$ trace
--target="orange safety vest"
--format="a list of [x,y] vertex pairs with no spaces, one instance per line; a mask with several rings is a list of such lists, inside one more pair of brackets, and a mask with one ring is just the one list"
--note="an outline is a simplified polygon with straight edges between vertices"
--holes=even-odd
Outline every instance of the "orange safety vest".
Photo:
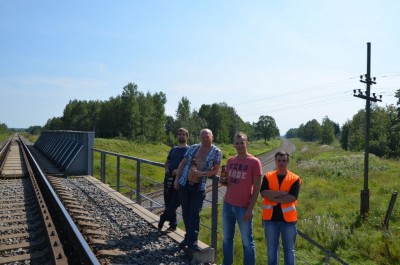
[[[292,172],[288,171],[286,176],[282,182],[280,188],[278,178],[276,171],[271,172],[267,172],[265,175],[268,181],[270,190],[279,191],[284,191],[289,192],[292,186],[300,177]],[[281,207],[284,219],[287,222],[293,222],[297,221],[297,209],[296,211],[297,200],[289,203],[281,203]],[[277,205],[278,203],[270,200],[264,197],[262,208],[262,216],[263,220],[271,220],[273,211],[273,207]]]

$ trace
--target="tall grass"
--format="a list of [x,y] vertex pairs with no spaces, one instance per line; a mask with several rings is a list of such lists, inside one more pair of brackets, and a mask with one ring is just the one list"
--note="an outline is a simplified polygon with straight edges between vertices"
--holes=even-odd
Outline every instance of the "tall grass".
[[[363,188],[363,167],[364,157],[362,153],[351,153],[334,146],[321,146],[316,143],[303,142],[296,139],[292,141],[296,146],[296,151],[291,157],[289,169],[300,175],[303,181],[298,201],[298,208],[299,214],[298,229],[350,264],[400,264],[400,209],[399,202],[396,203],[390,220],[389,231],[382,231],[382,225],[392,193],[400,189],[400,166],[399,161],[381,159],[375,156],[370,155],[369,172],[370,210],[367,217],[364,221],[360,215],[360,192]],[[326,254],[302,238],[298,236],[296,246],[297,264],[325,264]],[[257,264],[266,264],[267,260],[264,233],[261,223],[261,206],[262,200],[260,196],[255,210],[254,223],[254,230],[257,258]],[[236,230],[235,247],[235,264],[242,264],[242,251],[240,234]],[[219,222],[217,258],[217,264],[222,263],[222,226]],[[210,242],[209,232],[202,228],[200,235],[200,239],[205,242]],[[206,222],[211,216],[210,209],[204,209],[202,213],[202,221]],[[330,258],[330,264],[339,264],[335,259]],[[283,255],[281,250],[281,264]]]

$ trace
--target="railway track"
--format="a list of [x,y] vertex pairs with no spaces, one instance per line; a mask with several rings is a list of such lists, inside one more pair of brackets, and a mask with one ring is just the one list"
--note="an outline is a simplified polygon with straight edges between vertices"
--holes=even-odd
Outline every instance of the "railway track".
[[[104,191],[104,187],[97,186],[83,177],[64,178],[62,172],[51,169],[53,173],[45,175],[40,168],[49,161],[43,161],[35,148],[19,138],[15,136],[2,146],[0,153],[0,264],[135,264],[158,264],[165,261],[169,264],[185,264],[186,257],[176,242],[159,232],[149,223],[140,216],[133,212],[130,203],[126,206],[117,201]],[[38,190],[42,195],[37,198]],[[35,158],[40,160],[40,167]],[[15,154],[15,150],[23,151]],[[38,214],[45,213],[43,217]]]
[[25,152],[21,146],[18,138],[15,135],[8,143],[5,149],[2,150],[2,157],[0,187],[1,198],[0,203],[0,240],[1,244],[0,251],[0,264],[19,263],[23,264],[28,261],[32,264],[68,264],[66,256],[62,247],[61,242],[52,219],[37,182],[36,182],[33,171],[27,159]]
[[82,239],[75,226],[70,220],[63,207],[59,202],[47,180],[41,171],[37,163],[19,136],[14,135],[7,142],[0,151],[0,246],[0,264],[99,264],[95,256],[86,245],[86,241]]

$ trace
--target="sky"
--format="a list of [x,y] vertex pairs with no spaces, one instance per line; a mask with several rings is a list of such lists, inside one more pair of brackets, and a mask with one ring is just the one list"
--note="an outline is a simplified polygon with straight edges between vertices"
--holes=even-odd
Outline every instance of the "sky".
[[371,77],[376,77],[376,84],[371,87],[371,93],[383,96],[378,105],[384,107],[396,103],[395,92],[400,89],[400,1],[342,0],[263,1],[209,0],[200,1],[152,0],[87,1],[1,0],[0,5],[0,121],[10,128],[25,128],[36,125],[44,126],[49,118],[62,117],[64,108],[70,100],[107,100],[122,94],[123,87],[131,82],[137,84],[139,91],[152,94],[162,92],[166,94],[166,114],[175,117],[179,101],[184,97],[189,99],[191,110],[199,110],[202,104],[225,103],[234,109],[244,122],[258,122],[260,116],[267,115],[274,118],[281,134],[313,119],[321,123],[323,118],[327,117],[341,126],[360,110],[365,108],[365,100],[353,96],[353,89],[366,90],[365,84],[360,82],[360,75],[367,74],[367,42],[371,43]]

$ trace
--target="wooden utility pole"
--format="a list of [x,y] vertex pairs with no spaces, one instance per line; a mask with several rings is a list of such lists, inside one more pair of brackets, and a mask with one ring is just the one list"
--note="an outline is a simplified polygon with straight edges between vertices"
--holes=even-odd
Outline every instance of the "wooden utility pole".
[[370,133],[369,135],[370,127],[370,109],[371,101],[376,102],[381,101],[382,95],[379,100],[373,92],[372,98],[370,95],[370,86],[375,83],[376,78],[371,79],[370,67],[371,61],[371,45],[368,41],[367,46],[367,74],[365,74],[365,80],[363,75],[360,76],[360,82],[365,83],[366,85],[366,90],[364,95],[359,88],[358,90],[358,94],[355,94],[357,90],[353,90],[355,96],[366,100],[366,119],[365,138],[364,171],[364,188],[361,192],[360,214],[365,217],[369,210],[369,198],[368,179],[369,157],[369,147]]

